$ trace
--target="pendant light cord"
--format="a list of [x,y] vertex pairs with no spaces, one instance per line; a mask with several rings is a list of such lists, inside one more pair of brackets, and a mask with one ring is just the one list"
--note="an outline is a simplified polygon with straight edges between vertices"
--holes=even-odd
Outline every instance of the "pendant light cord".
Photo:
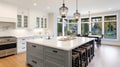
[[78,0],[76,0],[76,9],[78,12]]
[[90,23],[90,15],[91,17],[90,11],[88,11],[89,21]]
[[88,11],[88,15],[90,19],[90,11]]
[[65,2],[65,0],[63,0],[63,5]]

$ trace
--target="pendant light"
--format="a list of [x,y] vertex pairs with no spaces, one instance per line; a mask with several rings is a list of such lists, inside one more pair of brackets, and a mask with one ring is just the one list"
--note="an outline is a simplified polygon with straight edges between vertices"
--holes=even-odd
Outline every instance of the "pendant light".
[[68,10],[68,9],[65,5],[64,0],[63,1],[63,3],[62,7],[59,8],[59,11],[62,18],[65,18],[67,14]]
[[78,11],[78,0],[76,0],[76,12],[74,13],[74,17],[76,21],[78,21],[80,17],[80,13]]

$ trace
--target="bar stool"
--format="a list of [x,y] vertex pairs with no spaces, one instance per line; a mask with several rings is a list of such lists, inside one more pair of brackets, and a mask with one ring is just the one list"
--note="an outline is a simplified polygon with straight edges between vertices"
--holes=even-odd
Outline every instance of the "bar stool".
[[79,63],[80,67],[86,67],[87,66],[87,62],[86,51],[84,48],[77,48],[72,51],[80,53],[79,54],[79,60],[80,62]]
[[90,62],[92,58],[91,59],[92,55],[92,45],[88,44],[85,46],[84,47],[86,50],[87,58],[87,62]]
[[93,59],[94,55],[94,47],[95,46],[91,45],[91,59]]
[[74,52],[73,50],[72,55],[72,67],[79,67],[79,53],[78,52]]

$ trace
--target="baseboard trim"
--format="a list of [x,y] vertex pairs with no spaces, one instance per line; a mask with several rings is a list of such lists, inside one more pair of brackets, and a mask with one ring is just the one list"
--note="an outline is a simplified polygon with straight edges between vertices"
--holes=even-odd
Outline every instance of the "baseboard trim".
[[120,45],[116,45],[108,44],[101,44],[104,45],[111,46],[120,47]]

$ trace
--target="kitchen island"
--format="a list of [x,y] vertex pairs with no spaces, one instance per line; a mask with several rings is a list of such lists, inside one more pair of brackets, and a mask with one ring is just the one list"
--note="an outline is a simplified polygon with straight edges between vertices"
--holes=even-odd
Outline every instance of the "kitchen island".
[[[94,38],[78,37],[73,38],[69,38],[69,40],[65,40],[60,38],[59,36],[58,38],[48,39],[49,40],[45,39],[39,39],[31,40],[27,41],[27,61],[26,63],[31,66],[34,67],[72,67],[72,50],[80,46],[85,45],[89,43],[92,45],[94,45],[94,40],[95,40]],[[94,49],[94,46],[93,47]]]

